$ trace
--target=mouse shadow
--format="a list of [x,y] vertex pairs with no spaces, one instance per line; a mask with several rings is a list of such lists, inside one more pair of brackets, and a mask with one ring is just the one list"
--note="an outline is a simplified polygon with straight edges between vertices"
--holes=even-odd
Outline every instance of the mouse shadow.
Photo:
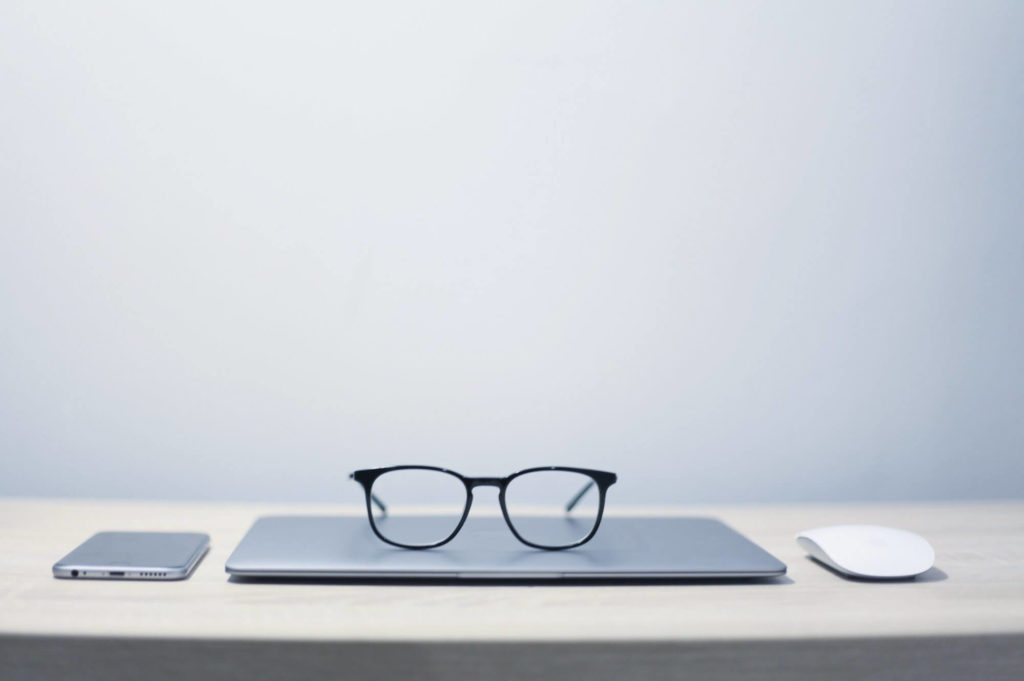
[[514,579],[498,578],[453,578],[443,577],[433,578],[391,577],[379,578],[357,577],[348,578],[338,577],[257,577],[230,575],[227,582],[240,584],[309,585],[389,586],[457,586],[464,587],[513,586],[581,587],[614,586],[712,586],[717,585],[739,587],[747,585],[789,585],[795,583],[788,576],[737,578],[525,578]]
[[846,581],[864,583],[882,584],[895,583],[899,584],[940,582],[949,579],[948,573],[934,566],[919,575],[907,577],[885,578],[859,577],[848,575],[810,556],[805,556],[807,560],[823,568]]

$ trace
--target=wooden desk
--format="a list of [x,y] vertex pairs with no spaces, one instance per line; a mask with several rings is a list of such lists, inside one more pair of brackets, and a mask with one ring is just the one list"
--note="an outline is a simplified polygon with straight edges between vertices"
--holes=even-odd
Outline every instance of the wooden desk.
[[[643,509],[647,513],[718,516],[789,564],[788,577],[771,583],[605,586],[382,585],[234,583],[224,574],[223,563],[258,514],[361,512],[335,506],[0,499],[0,680],[93,679],[428,679],[757,679],[1024,679],[1024,503],[795,506],[729,506]],[[103,529],[207,531],[213,548],[190,580],[180,582],[71,581],[51,578],[51,564],[93,533]],[[913,583],[863,583],[847,581],[807,560],[792,536],[807,527],[845,522],[888,524],[917,531],[929,539],[937,551],[936,568]]]

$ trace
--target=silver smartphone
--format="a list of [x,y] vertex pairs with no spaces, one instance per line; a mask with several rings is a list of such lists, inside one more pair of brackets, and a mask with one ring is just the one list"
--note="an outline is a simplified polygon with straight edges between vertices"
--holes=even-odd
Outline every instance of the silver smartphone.
[[53,575],[58,578],[89,579],[182,580],[189,576],[209,548],[209,535],[199,533],[138,532],[98,532],[53,565]]

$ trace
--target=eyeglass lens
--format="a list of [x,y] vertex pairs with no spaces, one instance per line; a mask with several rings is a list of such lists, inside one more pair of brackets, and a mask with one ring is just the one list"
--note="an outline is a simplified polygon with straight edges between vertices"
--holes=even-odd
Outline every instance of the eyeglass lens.
[[[391,541],[408,546],[428,546],[444,540],[456,530],[464,512],[467,501],[467,492],[463,483],[458,477],[442,471],[417,469],[402,469],[383,474],[374,481],[371,492],[387,506],[387,513],[377,513],[375,508],[374,522],[379,533]],[[429,509],[430,516],[422,514]]]
[[590,534],[598,520],[599,496],[598,489],[588,489],[577,501],[570,512],[566,510],[568,506],[580,492],[594,482],[589,476],[571,471],[546,470],[527,473],[514,478],[509,484],[505,493],[505,503],[511,524],[519,535],[528,542],[543,546],[568,546],[577,543]]

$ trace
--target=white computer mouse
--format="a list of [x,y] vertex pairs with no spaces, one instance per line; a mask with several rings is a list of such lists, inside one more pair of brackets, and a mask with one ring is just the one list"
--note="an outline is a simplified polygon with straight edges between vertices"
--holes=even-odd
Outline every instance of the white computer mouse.
[[886,579],[909,578],[924,572],[934,565],[935,553],[931,545],[922,537],[909,531],[887,527],[870,525],[840,525],[807,530],[796,535],[796,542],[815,559],[846,575],[857,578]]

